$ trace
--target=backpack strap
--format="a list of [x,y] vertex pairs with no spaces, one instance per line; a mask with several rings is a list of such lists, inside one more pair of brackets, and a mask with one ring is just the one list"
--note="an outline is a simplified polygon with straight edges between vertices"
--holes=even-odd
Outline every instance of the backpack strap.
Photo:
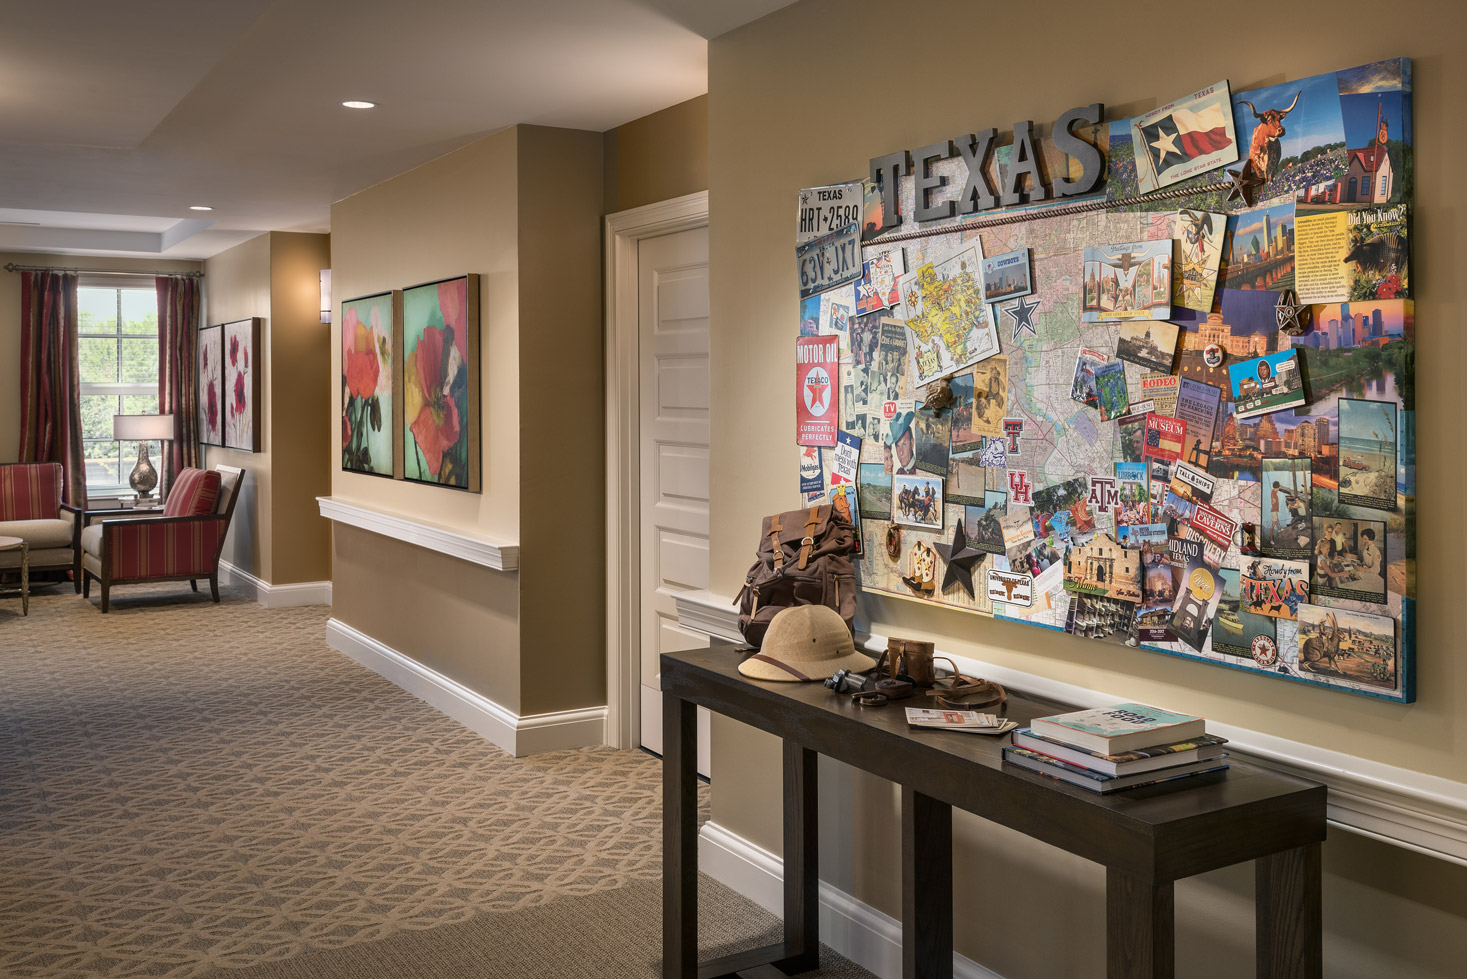
[[805,569],[814,543],[813,532],[821,521],[824,506],[810,508],[802,537],[800,554],[797,567],[800,571]]
[[784,559],[779,535],[781,530],[781,514],[776,514],[771,519],[770,537],[772,546],[774,565],[774,571],[779,572],[782,568]]

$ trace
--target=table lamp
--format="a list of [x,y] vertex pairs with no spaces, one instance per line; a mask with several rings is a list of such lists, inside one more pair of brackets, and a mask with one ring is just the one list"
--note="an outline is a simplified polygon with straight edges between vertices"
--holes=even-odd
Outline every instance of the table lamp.
[[173,433],[173,415],[121,414],[114,416],[114,438],[120,441],[137,441],[140,447],[137,462],[128,482],[141,502],[151,498],[152,491],[158,484],[159,476],[150,459],[148,451],[148,443],[153,440],[172,441]]

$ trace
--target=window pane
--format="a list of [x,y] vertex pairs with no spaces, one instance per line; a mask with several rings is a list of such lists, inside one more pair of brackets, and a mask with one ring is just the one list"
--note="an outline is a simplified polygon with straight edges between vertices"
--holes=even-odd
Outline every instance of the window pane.
[[79,332],[83,334],[90,333],[112,333],[116,332],[117,307],[117,290],[96,288],[78,288]]
[[143,334],[156,336],[158,331],[157,312],[157,296],[155,290],[121,290],[122,330],[125,334]]
[[119,484],[119,466],[118,443],[111,441],[106,442],[85,442],[87,480],[89,487],[106,486],[114,486]]
[[158,414],[158,396],[154,394],[134,394],[122,396],[122,406],[121,413],[128,414]]
[[125,339],[120,341],[122,350],[120,380],[124,382],[156,382],[158,374],[158,343],[155,337],[148,339]]
[[113,435],[113,416],[118,413],[118,397],[109,395],[82,395],[81,404],[83,439],[99,439],[110,440]]
[[113,339],[93,338],[82,337],[79,341],[79,357],[80,379],[82,383],[116,383],[118,379],[117,341]]

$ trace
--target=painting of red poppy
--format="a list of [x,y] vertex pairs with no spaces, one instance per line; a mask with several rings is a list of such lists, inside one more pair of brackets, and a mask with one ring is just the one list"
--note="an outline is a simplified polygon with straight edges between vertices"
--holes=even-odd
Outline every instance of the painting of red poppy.
[[394,414],[395,358],[397,349],[396,326],[400,319],[401,293],[394,291],[343,301],[340,321],[341,361],[341,412],[342,470],[393,478],[400,440]]
[[258,317],[224,324],[222,330],[223,391],[224,413],[224,446],[252,452],[260,452],[260,373],[257,362],[260,345],[261,321]]
[[197,360],[199,433],[200,443],[208,445],[223,445],[223,414],[224,408],[222,378],[222,326],[214,325],[199,329]]
[[477,273],[413,287],[403,291],[403,403],[402,426],[404,478],[479,492],[479,278]]

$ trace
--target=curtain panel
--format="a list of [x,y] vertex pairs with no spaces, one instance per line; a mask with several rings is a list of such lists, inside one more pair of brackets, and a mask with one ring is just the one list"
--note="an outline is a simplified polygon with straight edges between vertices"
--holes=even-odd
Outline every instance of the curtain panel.
[[199,278],[180,276],[156,277],[159,332],[159,413],[173,415],[173,440],[164,460],[166,484],[171,485],[178,472],[186,468],[201,468],[202,452],[199,439],[197,352],[201,289]]
[[28,271],[22,273],[21,346],[21,417],[20,462],[59,462],[63,471],[63,500],[82,509],[87,506],[85,458],[82,437],[78,348],[78,277],[74,272]]

